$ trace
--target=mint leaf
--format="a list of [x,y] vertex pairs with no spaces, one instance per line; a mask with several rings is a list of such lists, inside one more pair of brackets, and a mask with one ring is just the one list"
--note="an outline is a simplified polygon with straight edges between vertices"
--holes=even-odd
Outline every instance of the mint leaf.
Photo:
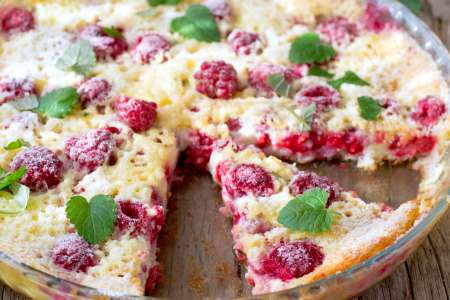
[[297,38],[292,44],[290,48],[289,55],[289,60],[294,63],[302,64],[309,63],[322,63],[327,61],[331,59],[336,56],[336,53],[332,46],[321,41],[319,36],[315,33],[310,32],[303,35]]
[[147,0],[147,1],[150,6],[167,5],[175,5],[179,3],[180,3],[181,0]]
[[214,17],[208,8],[202,5],[191,5],[187,10],[184,16],[178,17],[172,20],[171,25],[171,31],[176,32],[185,37],[195,39],[199,41],[210,42],[220,42],[220,33],[216,21]]
[[23,176],[25,175],[26,171],[27,171],[25,167],[21,166],[20,168],[15,171],[8,173],[1,178],[0,181],[0,191],[10,187],[11,185],[16,183],[20,181]]
[[317,66],[314,66],[310,68],[308,75],[313,76],[322,77],[330,79],[334,77],[335,74],[328,72],[328,71],[321,68]]
[[13,183],[10,188],[11,192],[4,191],[0,191],[0,214],[16,214],[22,212],[26,209],[30,195],[30,189],[22,184]]
[[328,231],[330,231],[333,220],[333,213],[329,211],[326,207],[327,200],[329,195],[325,190],[318,188],[314,188],[306,191],[299,196],[291,200],[280,212],[278,218],[278,222],[287,228],[294,230],[302,231],[310,233],[318,233]]
[[16,140],[12,142],[11,142],[7,145],[4,148],[4,149],[9,151],[11,150],[15,150],[20,148],[24,146],[29,146],[30,144],[24,140],[20,138]]
[[2,179],[7,175],[7,171],[0,167],[0,179]]
[[366,81],[360,78],[358,75],[351,71],[347,71],[344,75],[344,76],[338,79],[330,81],[328,83],[337,90],[340,89],[343,84],[349,84],[361,86],[370,86],[370,84]]
[[267,80],[267,83],[273,90],[278,96],[287,97],[291,97],[293,93],[293,89],[291,84],[285,79],[284,75],[280,73],[276,73],[269,76]]
[[28,96],[20,98],[11,102],[10,102],[17,110],[21,111],[25,111],[32,110],[38,107],[39,105],[38,97],[35,95],[30,95],[32,96]]
[[413,13],[418,14],[423,11],[423,5],[421,1],[419,0],[400,0],[401,3],[410,9]]
[[316,103],[312,103],[307,106],[303,108],[301,114],[298,114],[292,107],[290,108],[286,108],[296,119],[298,121],[299,125],[301,131],[310,131],[316,109]]
[[46,116],[57,118],[63,118],[70,114],[76,104],[77,104],[79,96],[75,88],[69,87],[64,88],[56,89],[48,93],[41,97],[39,101],[39,105],[36,111]]
[[77,233],[81,236],[88,242],[92,244],[98,244],[103,242],[113,233],[117,216],[117,205],[111,196],[103,195],[96,195],[88,202],[83,196],[75,196],[71,197],[66,206],[66,214],[71,223],[75,226]]
[[358,98],[358,104],[360,112],[361,117],[365,119],[366,120],[372,121],[376,121],[379,117],[382,111],[382,108],[378,102],[374,99],[370,97],[366,96],[363,96]]
[[113,27],[102,27],[104,33],[108,35],[109,37],[116,38],[121,38],[122,36],[122,32],[115,27],[111,26]]
[[96,63],[96,56],[92,46],[88,41],[82,40],[78,40],[67,48],[61,57],[56,61],[56,67],[60,69],[65,71],[70,70],[82,75],[87,75],[94,67]]

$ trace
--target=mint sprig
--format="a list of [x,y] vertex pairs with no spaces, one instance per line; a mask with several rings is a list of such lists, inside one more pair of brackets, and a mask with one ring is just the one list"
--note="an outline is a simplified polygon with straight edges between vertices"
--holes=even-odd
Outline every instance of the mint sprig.
[[293,88],[291,84],[285,79],[284,75],[280,73],[276,73],[269,76],[267,80],[267,83],[278,96],[285,97],[291,97],[293,94]]
[[1,190],[0,193],[0,214],[17,214],[22,212],[26,209],[30,195],[30,189],[26,186],[14,183],[10,185],[9,191]]
[[328,82],[332,87],[338,90],[340,89],[343,84],[348,84],[360,86],[370,86],[370,84],[366,81],[360,78],[358,75],[351,71],[346,71],[343,77]]
[[328,71],[317,66],[312,66],[314,67],[311,67],[308,73],[309,76],[313,76],[322,77],[329,79],[333,78],[335,75],[335,74],[328,72]]
[[57,118],[63,118],[70,114],[73,109],[78,102],[79,96],[75,88],[69,87],[62,88],[56,89],[46,94],[39,99],[39,107],[35,110],[45,116]]
[[418,14],[423,11],[423,3],[419,0],[400,0],[401,3],[410,9],[413,13]]
[[82,75],[86,75],[95,67],[96,61],[96,56],[92,46],[88,41],[82,40],[78,40],[67,48],[61,57],[56,61],[56,67],[60,69],[65,71],[70,70]]
[[286,107],[286,108],[296,119],[299,125],[300,132],[301,131],[310,131],[316,110],[316,103],[312,103],[307,106],[303,108],[300,114],[299,114],[291,107]]
[[147,2],[150,6],[167,5],[175,5],[181,2],[181,0],[147,0]]
[[75,227],[78,234],[91,244],[98,244],[104,241],[113,233],[117,216],[117,205],[111,196],[103,195],[96,195],[88,201],[83,196],[75,196],[71,197],[66,206],[66,213],[69,220]]
[[297,38],[292,44],[290,48],[289,55],[289,60],[294,63],[302,64],[311,63],[323,63],[335,57],[336,53],[332,46],[328,44],[322,42],[318,34],[310,32],[303,35]]
[[121,31],[115,27],[113,26],[109,27],[102,27],[103,32],[109,36],[109,37],[114,38],[121,38],[123,35]]
[[358,104],[361,117],[366,120],[371,121],[376,121],[379,117],[382,111],[382,108],[380,104],[376,100],[371,97],[367,96],[363,96],[358,98]]
[[20,138],[16,140],[11,142],[4,147],[4,149],[9,151],[19,149],[25,146],[27,146],[27,148],[30,144],[24,140]]
[[199,41],[210,42],[220,42],[220,33],[215,19],[213,15],[207,7],[202,5],[195,4],[190,6],[187,10],[184,16],[178,17],[172,20],[171,25],[171,31],[179,33],[182,37],[188,38],[195,39]]
[[0,175],[0,191],[1,191],[11,187],[10,186],[19,182],[25,174],[27,170],[24,166],[21,166],[20,168],[12,172],[5,172],[3,169]]
[[326,207],[327,200],[329,195],[325,190],[318,188],[314,188],[306,191],[302,194],[293,199],[284,207],[281,210],[278,217],[278,222],[285,227],[294,230],[306,232],[314,234],[329,231],[331,228],[333,221],[334,214],[328,209]]

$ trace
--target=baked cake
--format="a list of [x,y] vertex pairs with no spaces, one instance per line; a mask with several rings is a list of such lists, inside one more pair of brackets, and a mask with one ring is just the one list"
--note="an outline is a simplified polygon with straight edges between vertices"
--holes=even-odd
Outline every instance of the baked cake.
[[[141,295],[151,291],[162,278],[156,256],[158,235],[164,223],[172,178],[177,164],[186,164],[208,173],[221,188],[225,215],[232,218],[235,257],[248,267],[246,278],[256,294],[272,292],[314,281],[346,269],[370,257],[396,241],[427,213],[446,184],[446,166],[443,159],[449,136],[448,85],[430,56],[375,1],[281,0],[131,0],[91,1],[6,0],[0,2],[0,250],[21,262],[61,278],[114,294]],[[395,209],[381,202],[368,203],[330,179],[302,169],[302,163],[336,159],[354,162],[360,169],[373,170],[383,164],[410,161],[423,174],[418,197]]]

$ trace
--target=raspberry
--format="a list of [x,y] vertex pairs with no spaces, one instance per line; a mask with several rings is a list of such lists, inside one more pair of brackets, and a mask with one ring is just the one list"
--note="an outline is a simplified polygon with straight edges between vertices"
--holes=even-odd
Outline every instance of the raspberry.
[[206,170],[209,162],[215,140],[206,134],[199,131],[194,131],[189,133],[189,139],[190,145],[186,149],[184,153],[185,157],[184,161],[187,165],[191,165],[196,167],[200,170]]
[[320,247],[313,242],[304,240],[305,241],[295,241],[287,243],[281,242],[272,248],[266,257],[262,258],[260,273],[268,275],[279,279],[283,281],[287,281],[292,279],[299,278],[314,271],[317,267],[323,263],[324,255],[322,252]]
[[209,9],[216,19],[221,20],[227,19],[230,17],[231,13],[231,9],[229,4],[224,0],[207,0],[203,2],[203,5],[207,7]]
[[16,170],[23,166],[27,169],[26,174],[21,178],[21,183],[27,186],[33,191],[44,192],[57,186],[62,181],[63,175],[63,163],[54,152],[46,148],[34,146],[23,151],[15,156],[10,166],[12,170]]
[[445,103],[441,100],[431,96],[429,96],[417,102],[415,110],[411,114],[412,119],[422,126],[427,127],[431,127],[438,123],[441,118],[447,111]]
[[392,29],[397,28],[397,24],[395,22],[391,17],[388,12],[385,8],[380,6],[373,1],[369,1],[366,7],[363,19],[362,21],[365,28],[368,30],[378,33],[386,29]]
[[85,81],[80,85],[78,89],[78,93],[80,97],[80,101],[83,107],[87,107],[89,104],[98,105],[105,105],[105,101],[111,90],[111,86],[107,80],[98,77],[94,77]]
[[267,133],[259,133],[256,140],[255,144],[257,147],[262,149],[267,147],[271,145],[271,139],[269,134]]
[[131,128],[136,132],[142,132],[147,130],[151,128],[154,123],[156,119],[157,113],[157,104],[153,102],[148,102],[143,100],[127,97],[129,96],[118,96],[115,101],[114,108],[119,118],[127,124]]
[[138,37],[132,46],[131,53],[135,61],[144,64],[148,64],[154,61],[159,62],[163,62],[167,60],[166,56],[166,52],[170,50],[172,46],[170,42],[163,36],[159,34],[155,33],[149,33]]
[[114,131],[106,128],[100,129],[93,129],[84,134],[79,137],[73,137],[67,140],[65,144],[65,154],[67,158],[73,162],[78,169],[83,170],[87,170],[88,172],[92,172],[105,163],[114,159],[114,154],[116,147],[116,143],[113,135]]
[[95,266],[98,262],[96,257],[94,251],[93,247],[75,233],[71,233],[57,239],[56,243],[51,251],[50,255],[54,263],[59,266],[69,271],[80,272],[85,272],[91,267]]
[[95,25],[89,25],[84,27],[80,33],[80,38],[87,40],[91,44],[98,59],[102,59],[104,60],[110,58],[114,59],[120,55],[128,49],[128,45],[123,37],[118,37],[114,38],[106,34],[101,26]]
[[301,91],[296,95],[294,99],[299,103],[306,106],[312,103],[316,103],[316,110],[318,113],[322,112],[331,107],[336,107],[340,100],[340,94],[334,89],[330,87],[323,85],[315,85],[305,89]]
[[197,85],[196,87],[198,92],[207,96],[213,99],[231,99],[238,91],[238,82],[237,73],[233,66],[222,61],[211,61],[202,63],[200,70],[195,73],[194,77],[197,81]]
[[228,42],[231,47],[237,55],[241,55],[260,54],[263,50],[263,45],[259,35],[255,33],[248,32],[242,31],[233,31],[228,38]]
[[291,150],[294,153],[306,153],[312,150],[312,143],[309,138],[311,138],[309,134],[305,132],[302,133],[294,133],[290,134],[279,141],[276,146],[279,148],[283,148]]
[[226,124],[229,130],[232,131],[238,131],[242,126],[240,120],[237,118],[231,118],[226,121]]
[[149,216],[148,212],[143,204],[138,202],[132,202],[128,200],[126,201],[120,201],[118,212],[117,225],[122,232],[129,231],[131,236],[135,237],[140,235],[147,236],[151,241],[155,241],[164,223],[164,211],[162,207],[158,205],[154,207],[157,212],[155,216]]
[[399,136],[396,136],[389,146],[389,150],[390,150],[392,154],[398,158],[405,159],[409,159],[414,157],[418,155],[425,155],[431,152],[435,146],[437,142],[437,138],[434,136],[430,136],[415,136],[407,140],[401,140]]
[[0,105],[6,102],[15,100],[24,97],[34,95],[37,93],[35,84],[29,79],[11,79],[7,78],[9,79],[4,79],[0,81]]
[[327,206],[331,205],[332,203],[340,200],[340,196],[342,189],[338,184],[330,180],[326,177],[317,175],[316,173],[310,172],[301,171],[295,175],[289,184],[289,188],[292,195],[297,196],[302,194],[306,191],[313,188],[319,188],[323,189],[328,192],[329,195],[327,203]]
[[156,285],[162,281],[162,275],[161,270],[159,265],[158,265],[151,267],[148,273],[148,275],[146,283],[146,287],[145,289],[147,293],[149,293],[153,291],[156,287]]
[[354,130],[350,129],[345,132],[342,137],[342,141],[344,145],[346,152],[351,155],[356,155],[360,154],[364,151],[365,145],[365,138]]
[[285,68],[281,66],[269,64],[260,64],[250,71],[248,80],[251,87],[255,88],[257,91],[267,97],[273,97],[273,92],[272,87],[267,83],[268,79],[271,75],[279,73],[284,75],[285,81],[292,82],[294,75],[291,70]]
[[26,32],[32,30],[34,27],[34,17],[32,12],[26,9],[18,7],[0,7],[0,31],[5,33],[20,32]]
[[234,167],[226,173],[226,178],[222,178],[226,191],[234,198],[250,194],[257,196],[271,196],[274,192],[274,185],[272,177],[266,170],[259,166],[254,164],[241,164]]
[[356,24],[351,22],[347,18],[340,16],[336,16],[321,22],[318,26],[316,30],[322,39],[327,42],[332,44],[341,45],[345,45],[349,44],[354,41],[358,34],[358,29]]

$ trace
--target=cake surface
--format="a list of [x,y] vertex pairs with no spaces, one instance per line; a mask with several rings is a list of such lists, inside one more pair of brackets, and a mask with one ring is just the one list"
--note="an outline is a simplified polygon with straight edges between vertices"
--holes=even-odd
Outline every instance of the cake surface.
[[[232,232],[236,256],[248,269],[246,277],[255,294],[277,291],[314,281],[344,270],[372,256],[393,243],[413,226],[433,205],[443,184],[442,175],[447,172],[443,160],[449,134],[448,98],[450,94],[448,84],[431,57],[391,18],[386,10],[372,1],[279,0],[131,1],[70,1],[22,0],[0,2],[0,250],[26,264],[53,275],[110,293],[141,295],[151,291],[161,279],[157,255],[157,239],[165,218],[173,174],[177,164],[184,164],[209,173],[221,188],[225,214],[233,220]],[[423,174],[418,197],[394,209],[382,203],[367,203],[354,192],[345,190],[327,178],[301,169],[304,162],[335,159],[353,162],[363,170],[374,170],[383,164],[410,163]],[[302,201],[312,190],[326,196],[317,225],[302,229],[289,227],[280,215],[291,202]]]

